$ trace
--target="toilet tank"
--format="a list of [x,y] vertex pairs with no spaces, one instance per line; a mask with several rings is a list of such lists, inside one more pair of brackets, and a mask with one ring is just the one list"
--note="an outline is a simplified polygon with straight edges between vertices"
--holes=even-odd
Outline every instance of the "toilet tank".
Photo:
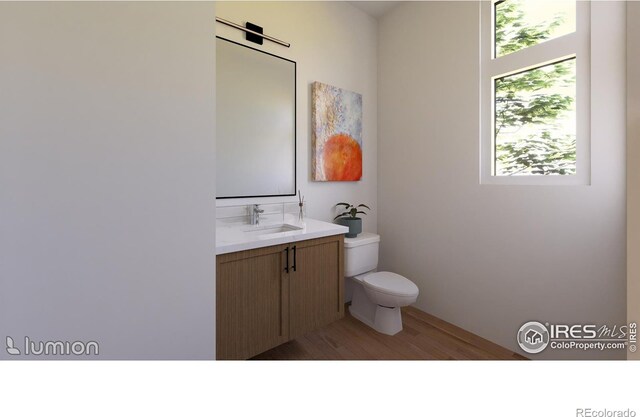
[[372,233],[361,233],[356,238],[344,238],[344,253],[345,259],[344,268],[346,277],[351,277],[375,270],[378,264],[378,260],[380,236]]

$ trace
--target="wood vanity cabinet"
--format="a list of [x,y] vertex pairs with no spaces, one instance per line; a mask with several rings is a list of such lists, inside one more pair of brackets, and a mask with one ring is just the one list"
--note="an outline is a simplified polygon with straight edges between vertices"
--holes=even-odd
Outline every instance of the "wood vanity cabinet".
[[344,300],[343,290],[344,286],[343,255],[343,235],[330,237],[296,242],[291,250],[295,259],[296,269],[290,274],[289,283],[289,325],[290,339],[294,339],[316,329],[324,326],[344,316]]
[[344,316],[343,291],[343,235],[337,235],[227,254],[217,255],[216,290],[217,338],[216,355],[218,359],[246,359],[335,321]]

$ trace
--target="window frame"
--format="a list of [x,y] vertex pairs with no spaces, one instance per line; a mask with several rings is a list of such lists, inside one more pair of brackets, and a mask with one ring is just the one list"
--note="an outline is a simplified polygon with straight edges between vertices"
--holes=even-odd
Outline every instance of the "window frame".
[[[495,6],[500,0],[480,1],[480,32],[480,98],[481,102],[480,117],[480,184],[532,185],[591,185],[590,116],[590,19],[591,9],[589,1],[576,1],[576,31],[520,50],[500,57],[495,58],[494,24],[495,18]],[[562,61],[576,57],[576,175],[538,175],[504,176],[494,175],[495,155],[495,93],[494,84],[496,79]]]

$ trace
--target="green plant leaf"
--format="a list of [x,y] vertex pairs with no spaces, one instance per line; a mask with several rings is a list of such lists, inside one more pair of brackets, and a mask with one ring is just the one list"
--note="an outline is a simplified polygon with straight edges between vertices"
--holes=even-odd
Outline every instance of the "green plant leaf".
[[339,218],[344,217],[357,218],[357,214],[367,214],[367,213],[357,209],[361,208],[365,208],[371,211],[371,208],[365,204],[361,204],[357,205],[342,202],[335,205],[337,206],[345,206],[346,211],[336,216],[333,220],[337,220]]
[[335,217],[334,220],[335,220],[342,217],[348,217],[350,214],[350,212],[344,212],[340,214]]

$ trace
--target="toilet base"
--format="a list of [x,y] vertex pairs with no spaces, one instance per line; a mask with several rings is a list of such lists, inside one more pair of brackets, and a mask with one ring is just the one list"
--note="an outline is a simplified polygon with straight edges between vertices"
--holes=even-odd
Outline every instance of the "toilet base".
[[400,307],[388,307],[380,306],[370,301],[361,284],[355,283],[353,290],[353,294],[352,303],[349,309],[350,314],[354,317],[375,330],[386,335],[395,335],[403,329]]
[[384,334],[392,336],[398,333],[403,329],[401,317],[401,311],[400,307],[388,308],[380,306],[377,306],[375,318],[373,322],[367,318],[359,314],[357,310],[355,312],[352,305],[349,309],[351,315],[365,324],[377,331]]

